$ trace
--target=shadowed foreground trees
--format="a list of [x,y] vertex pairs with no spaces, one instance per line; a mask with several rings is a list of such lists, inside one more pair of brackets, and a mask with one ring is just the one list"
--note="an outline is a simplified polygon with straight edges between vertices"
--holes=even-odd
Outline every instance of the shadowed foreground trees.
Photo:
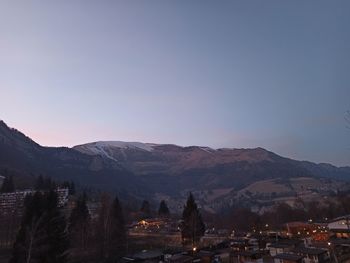
[[97,216],[92,218],[90,216],[88,208],[86,204],[86,196],[84,195],[79,198],[74,209],[72,210],[70,218],[69,233],[72,252],[71,259],[72,262],[115,262],[126,254],[127,235],[124,217],[121,204],[117,196],[112,202],[109,195],[105,193],[100,196],[100,205],[97,211]]
[[12,257],[9,263],[29,263],[33,262],[44,263],[49,263],[53,262],[58,263],[63,263],[67,262],[69,244],[67,232],[66,222],[58,207],[58,201],[57,194],[52,191],[44,194],[37,192],[32,196],[28,196],[25,201],[25,210],[20,229],[19,231],[14,245]]
[[86,200],[86,195],[84,194],[78,198],[76,205],[72,211],[69,220],[69,236],[72,244],[75,249],[84,251],[87,247],[89,238],[91,221],[90,215],[87,207]]
[[117,259],[124,255],[126,251],[126,247],[127,237],[124,217],[121,204],[117,196],[112,203],[109,194],[102,194],[101,199],[101,206],[99,210],[98,217],[95,227],[95,238],[97,246],[97,258],[101,259],[107,262],[113,262]]
[[111,225],[110,238],[109,255],[111,259],[116,259],[120,257],[125,253],[126,249],[126,245],[127,237],[126,233],[125,222],[121,205],[119,201],[118,197],[116,197],[112,204],[111,211]]

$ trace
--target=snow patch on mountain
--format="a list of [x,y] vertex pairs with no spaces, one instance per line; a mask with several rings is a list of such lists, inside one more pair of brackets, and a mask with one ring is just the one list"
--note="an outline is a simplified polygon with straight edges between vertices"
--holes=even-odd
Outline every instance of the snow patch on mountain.
[[98,155],[103,156],[110,159],[118,162],[118,161],[113,153],[116,148],[120,150],[121,153],[124,153],[124,150],[129,149],[135,149],[149,152],[153,151],[153,150],[156,145],[156,144],[145,143],[137,142],[133,142],[113,141],[97,141],[99,142],[87,143],[89,144],[80,145],[73,147],[77,150],[87,154],[94,155]]
[[93,143],[95,147],[100,148],[107,148],[111,147],[127,149],[128,148],[141,149],[147,151],[153,151],[153,146],[155,146],[155,144],[144,143],[138,142],[132,142],[114,141],[100,141]]
[[211,154],[216,151],[216,150],[209,147],[199,147],[200,149]]

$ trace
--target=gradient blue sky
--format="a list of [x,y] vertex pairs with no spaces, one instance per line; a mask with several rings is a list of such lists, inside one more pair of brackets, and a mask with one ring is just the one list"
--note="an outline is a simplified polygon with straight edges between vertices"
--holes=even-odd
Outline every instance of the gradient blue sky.
[[319,162],[328,162],[339,165],[350,165],[350,130],[345,127],[344,114],[350,107],[350,1],[266,1],[190,1],[185,0],[173,1],[27,1],[1,0],[0,5],[0,119],[22,131],[41,144],[70,146],[97,140],[117,140],[168,143],[183,145],[207,145],[213,147],[263,147],[285,156]]

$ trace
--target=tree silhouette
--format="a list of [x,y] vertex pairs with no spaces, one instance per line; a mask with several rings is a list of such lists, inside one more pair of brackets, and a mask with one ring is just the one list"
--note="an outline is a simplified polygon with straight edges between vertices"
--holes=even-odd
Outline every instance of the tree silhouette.
[[200,239],[204,234],[205,230],[205,226],[202,220],[202,218],[197,206],[197,205],[192,194],[193,193],[190,193],[183,211],[182,220],[183,220],[181,229],[182,239],[184,243],[192,242],[191,243],[193,247]]
[[98,211],[98,218],[95,225],[95,234],[97,249],[97,257],[101,259],[105,259],[108,257],[110,241],[111,215],[111,202],[109,194],[105,193],[102,193],[100,200],[101,205]]
[[51,192],[43,194],[37,191],[33,196],[28,196],[25,201],[25,211],[19,231],[14,245],[12,257],[9,263],[28,263],[33,262],[44,263],[48,262],[63,263],[67,262],[68,250],[69,245],[67,236],[65,219],[58,207],[58,198],[56,192]]
[[127,238],[126,233],[125,222],[123,213],[121,205],[119,201],[118,197],[116,197],[112,204],[111,211],[111,219],[110,242],[110,257],[114,260],[118,259],[120,257],[125,253],[126,247],[126,240]]
[[13,183],[13,178],[10,174],[9,176],[6,176],[1,187],[0,192],[3,193],[7,193],[14,192],[15,190],[14,181]]
[[47,239],[49,246],[47,255],[51,259],[55,259],[52,261],[47,261],[49,262],[62,263],[67,262],[69,243],[66,220],[64,216],[60,211],[58,205],[58,195],[53,191],[51,191],[47,194],[46,209]]
[[140,210],[142,213],[144,217],[150,217],[151,213],[150,203],[146,200],[145,199],[142,203]]
[[169,215],[170,213],[167,205],[165,201],[163,199],[160,203],[160,205],[158,211],[158,215],[162,217],[165,217]]
[[39,175],[36,180],[35,185],[35,190],[39,191],[42,190],[46,191],[53,190],[56,188],[56,182],[49,177],[44,177],[41,175]]
[[89,234],[90,220],[90,215],[87,207],[86,200],[86,195],[84,194],[78,198],[76,205],[72,211],[69,220],[69,232],[71,243],[75,245],[79,249],[84,250],[87,246]]

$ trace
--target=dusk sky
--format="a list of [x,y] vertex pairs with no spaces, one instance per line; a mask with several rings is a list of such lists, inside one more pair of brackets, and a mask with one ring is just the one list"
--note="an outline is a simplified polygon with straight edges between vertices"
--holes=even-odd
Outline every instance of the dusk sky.
[[21,131],[42,145],[69,146],[100,140],[112,140],[171,143],[182,145],[206,145],[214,148],[223,147],[243,148],[262,147],[287,157],[318,162],[328,162],[338,165],[350,165],[350,129],[346,129],[345,114],[350,107],[350,1],[265,1],[184,1],[131,1],[28,1],[0,0],[0,119]]

